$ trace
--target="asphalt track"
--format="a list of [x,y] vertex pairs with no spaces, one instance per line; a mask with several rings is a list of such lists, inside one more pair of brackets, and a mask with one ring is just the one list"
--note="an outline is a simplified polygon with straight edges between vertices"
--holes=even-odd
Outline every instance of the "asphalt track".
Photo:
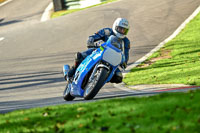
[[4,4],[1,6],[0,7],[0,31],[4,30],[6,31],[10,29],[13,29],[13,27],[18,27],[26,25],[28,26],[34,24],[39,23],[40,21],[41,16],[45,9],[52,0],[13,0],[6,0],[6,4]]
[[[73,64],[74,54],[78,51],[86,50],[86,45],[85,45],[87,37],[95,32],[99,29],[105,27],[111,27],[114,20],[118,17],[124,17],[129,20],[131,28],[128,36],[131,41],[130,59],[129,62],[131,64],[142,57],[166,38],[173,33],[173,32],[200,4],[200,0],[188,0],[184,1],[180,0],[145,0],[141,1],[135,0],[122,0],[115,2],[74,13],[48,21],[41,23],[39,21],[35,23],[31,21],[22,23],[18,22],[17,26],[15,26],[11,23],[0,22],[0,38],[5,38],[0,41],[0,113],[3,113],[18,109],[37,107],[68,103],[85,102],[79,98],[72,102],[65,102],[62,98],[62,94],[65,84],[61,73],[63,64]],[[105,86],[95,98],[95,100],[109,97],[135,95],[145,95],[159,92],[143,92],[137,93],[128,89],[116,88],[111,83]],[[10,21],[18,21],[14,16]],[[11,6],[10,2],[7,6]],[[0,6],[0,14],[2,10]]]

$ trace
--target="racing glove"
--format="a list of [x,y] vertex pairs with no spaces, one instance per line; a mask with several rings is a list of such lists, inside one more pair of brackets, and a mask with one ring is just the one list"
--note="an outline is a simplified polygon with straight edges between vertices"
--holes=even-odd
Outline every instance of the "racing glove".
[[94,48],[95,46],[94,42],[94,38],[93,37],[89,37],[87,41],[87,47],[90,48]]
[[120,63],[121,68],[125,69],[127,67],[127,63],[125,62],[121,64]]

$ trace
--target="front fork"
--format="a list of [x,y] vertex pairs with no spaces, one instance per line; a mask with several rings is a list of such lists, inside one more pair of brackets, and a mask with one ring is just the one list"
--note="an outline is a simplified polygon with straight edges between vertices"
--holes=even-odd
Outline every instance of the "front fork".
[[96,74],[98,68],[102,67],[108,69],[106,70],[110,71],[110,68],[106,65],[98,62],[95,66],[95,67],[89,79],[89,83],[90,82],[94,79],[94,75]]
[[95,66],[95,68],[94,68],[92,73],[90,77],[88,82],[91,82],[94,78],[94,76],[97,70],[99,64],[98,62]]

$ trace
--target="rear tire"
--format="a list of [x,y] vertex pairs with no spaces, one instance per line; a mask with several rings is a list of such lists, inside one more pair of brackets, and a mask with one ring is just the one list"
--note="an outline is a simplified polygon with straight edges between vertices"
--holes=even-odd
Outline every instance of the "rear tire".
[[104,84],[105,81],[107,77],[108,71],[107,69],[103,68],[98,68],[96,74],[95,72],[95,76],[94,78],[90,83],[89,80],[85,88],[84,97],[85,100],[89,100],[95,97],[95,96],[99,91]]
[[70,94],[70,89],[69,91],[68,82],[67,84],[64,91],[63,96],[64,100],[68,101],[72,101],[75,97]]

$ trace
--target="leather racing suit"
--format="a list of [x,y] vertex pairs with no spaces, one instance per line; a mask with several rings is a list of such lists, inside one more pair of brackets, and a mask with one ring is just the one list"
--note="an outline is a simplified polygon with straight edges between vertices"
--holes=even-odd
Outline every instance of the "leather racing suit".
[[[114,33],[112,29],[110,28],[104,28],[100,30],[96,33],[90,36],[89,37],[87,45],[88,48],[89,49],[81,53],[78,52],[76,56],[75,63],[75,64],[74,68],[76,69],[81,62],[97,48],[99,47],[97,46],[95,46],[93,42],[95,42],[99,40],[103,40],[105,43],[111,35],[114,35]],[[122,64],[120,64],[124,66],[122,67],[126,67],[127,64],[129,59],[130,42],[128,38],[126,37],[122,39],[124,43],[124,48],[125,62]],[[113,83],[121,83],[123,78],[122,73],[118,67],[110,82]],[[75,70],[74,69],[72,73],[72,70],[68,75],[70,76],[74,74],[75,72]],[[90,42],[91,40],[93,41],[92,43]]]

